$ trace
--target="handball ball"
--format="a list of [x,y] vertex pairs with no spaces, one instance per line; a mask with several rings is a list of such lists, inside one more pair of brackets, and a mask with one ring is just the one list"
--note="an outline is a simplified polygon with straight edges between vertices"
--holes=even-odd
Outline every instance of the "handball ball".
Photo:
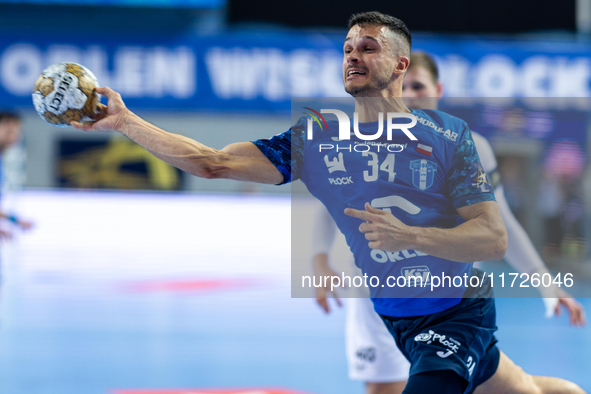
[[100,95],[93,91],[98,85],[96,78],[90,70],[83,66],[75,63],[57,63],[45,69],[36,81],[32,96],[35,108],[39,115],[50,124],[61,127],[66,127],[73,121],[81,121],[90,120],[89,116],[95,112],[100,100]]

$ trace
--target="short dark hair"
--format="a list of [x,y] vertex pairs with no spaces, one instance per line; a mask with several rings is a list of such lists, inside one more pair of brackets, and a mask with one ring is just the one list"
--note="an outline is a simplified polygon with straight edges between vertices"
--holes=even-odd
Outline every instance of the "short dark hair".
[[424,52],[412,52],[410,56],[410,64],[408,70],[419,67],[424,67],[430,74],[434,83],[436,84],[439,79],[439,75],[438,68],[434,60],[428,53]]
[[405,24],[399,19],[392,16],[375,11],[354,14],[349,18],[348,29],[350,29],[356,25],[362,26],[365,25],[372,25],[385,26],[398,37],[400,37],[405,45],[401,48],[405,55],[410,55],[410,52],[412,44],[412,40],[410,32]]
[[0,122],[4,121],[5,120],[13,120],[20,121],[21,119],[21,117],[16,113],[12,112],[8,112],[0,111]]

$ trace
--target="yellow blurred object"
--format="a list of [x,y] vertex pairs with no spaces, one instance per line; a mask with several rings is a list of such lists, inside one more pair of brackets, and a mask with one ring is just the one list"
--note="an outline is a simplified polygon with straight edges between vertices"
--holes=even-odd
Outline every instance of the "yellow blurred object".
[[[60,164],[60,176],[67,180],[67,186],[85,188],[145,189],[174,190],[180,186],[180,176],[175,168],[155,157],[142,147],[129,140],[120,138],[112,138],[106,145],[92,148],[70,156],[62,160]],[[144,164],[148,175],[130,171],[126,171],[122,168],[128,164]]]

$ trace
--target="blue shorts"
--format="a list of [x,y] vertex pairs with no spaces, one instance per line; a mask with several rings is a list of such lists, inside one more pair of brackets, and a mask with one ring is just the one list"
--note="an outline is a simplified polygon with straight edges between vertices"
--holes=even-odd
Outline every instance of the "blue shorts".
[[494,335],[496,328],[496,316],[494,298],[464,298],[455,306],[444,311],[425,316],[401,317],[382,316],[382,319],[393,336],[400,350],[411,363],[409,375],[436,370],[452,370],[469,382],[465,393],[472,393],[476,387],[487,380],[495,373],[499,363],[500,353],[496,345],[497,341]]

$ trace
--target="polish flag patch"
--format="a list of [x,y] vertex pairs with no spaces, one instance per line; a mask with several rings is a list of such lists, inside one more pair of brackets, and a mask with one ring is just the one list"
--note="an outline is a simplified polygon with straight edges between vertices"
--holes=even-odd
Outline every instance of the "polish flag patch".
[[418,144],[416,150],[418,152],[423,154],[427,156],[431,156],[433,148],[432,147],[421,144]]

